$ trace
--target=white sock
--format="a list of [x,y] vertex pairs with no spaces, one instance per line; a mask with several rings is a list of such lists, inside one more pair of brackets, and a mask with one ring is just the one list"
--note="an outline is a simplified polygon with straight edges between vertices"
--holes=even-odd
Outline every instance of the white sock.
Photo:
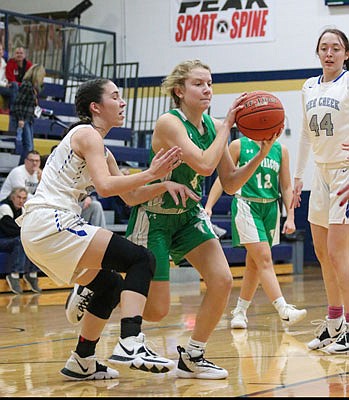
[[14,279],[19,279],[20,278],[19,273],[13,272],[12,274],[11,272],[11,277],[16,278]]
[[251,303],[251,301],[245,300],[239,297],[237,303],[236,308],[242,310],[246,314],[247,311]]
[[37,278],[37,272],[30,272],[29,275],[31,278]]
[[200,356],[205,350],[207,342],[202,342],[195,340],[194,340],[190,337],[188,341],[187,348],[187,352],[190,356],[195,357]]
[[285,307],[287,304],[285,298],[282,296],[273,301],[272,303],[276,310],[280,313],[280,312],[284,306]]

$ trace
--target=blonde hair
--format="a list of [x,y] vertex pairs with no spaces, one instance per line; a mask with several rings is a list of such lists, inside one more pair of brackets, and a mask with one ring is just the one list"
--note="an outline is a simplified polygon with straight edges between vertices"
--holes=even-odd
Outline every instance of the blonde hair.
[[43,83],[46,73],[44,66],[41,64],[33,64],[26,72],[22,80],[26,80],[31,82],[35,88],[40,88],[43,84]]
[[175,88],[177,87],[184,86],[185,81],[188,77],[189,73],[194,69],[198,68],[202,68],[207,69],[211,74],[211,70],[209,66],[198,59],[193,60],[187,60],[182,62],[176,66],[173,70],[167,77],[163,79],[161,87],[162,92],[171,96],[174,103],[176,107],[180,107],[180,99],[175,93]]

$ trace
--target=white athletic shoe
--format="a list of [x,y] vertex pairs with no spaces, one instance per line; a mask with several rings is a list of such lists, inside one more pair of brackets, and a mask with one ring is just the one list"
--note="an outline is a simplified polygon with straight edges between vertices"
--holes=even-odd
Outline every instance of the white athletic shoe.
[[174,368],[175,364],[172,360],[162,357],[149,348],[146,344],[144,335],[141,331],[138,336],[133,336],[122,339],[120,337],[118,343],[115,347],[112,354],[108,360],[110,362],[128,366],[132,369],[137,369],[148,372],[157,373],[164,373],[168,372]]
[[95,355],[84,358],[80,357],[77,353],[72,351],[70,357],[67,361],[64,368],[59,372],[63,375],[70,380],[97,380],[114,379],[118,377],[119,375],[118,371],[117,371],[99,363],[97,360]]
[[179,359],[176,372],[177,377],[191,379],[189,378],[200,379],[224,379],[228,376],[228,372],[224,369],[205,359],[204,356],[204,351],[194,351],[199,354],[196,356],[191,355],[182,347],[177,345],[177,349],[179,354]]
[[73,289],[66,300],[65,309],[66,316],[68,320],[71,324],[76,325],[80,323],[84,315],[86,309],[91,298],[94,292],[86,287],[75,284]]
[[282,321],[286,326],[291,326],[302,320],[306,317],[307,313],[307,309],[302,309],[298,310],[294,305],[288,304],[280,310],[279,314]]
[[236,329],[247,329],[247,324],[248,320],[246,314],[242,309],[236,308],[230,313],[234,316],[233,317],[231,321],[231,328]]
[[346,331],[346,325],[344,316],[334,319],[329,319],[327,315],[324,320],[315,320],[310,322],[314,325],[318,325],[314,332],[315,338],[307,344],[308,348],[312,350],[317,350],[327,346],[338,339],[342,332]]
[[325,351],[331,354],[348,354],[349,352],[349,324],[345,323],[345,330],[343,330],[336,340],[326,347],[324,350]]

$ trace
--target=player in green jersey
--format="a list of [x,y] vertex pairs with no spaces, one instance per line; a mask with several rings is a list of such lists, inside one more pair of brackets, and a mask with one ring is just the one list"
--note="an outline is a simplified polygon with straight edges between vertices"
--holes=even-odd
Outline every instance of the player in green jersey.
[[[295,232],[294,211],[291,205],[292,199],[292,190],[289,167],[289,156],[287,148],[276,141],[267,155],[262,161],[251,177],[236,193],[232,200],[231,207],[232,229],[232,243],[234,247],[243,246],[247,249],[246,260],[246,268],[237,304],[232,313],[231,328],[246,329],[248,320],[246,314],[249,306],[260,283],[267,296],[277,310],[284,325],[290,326],[303,319],[306,315],[306,309],[298,310],[293,305],[287,304],[282,294],[279,283],[274,270],[271,247],[279,243],[280,235],[280,208],[278,200],[280,196],[279,191],[280,186],[287,216],[281,232],[289,234]],[[229,148],[231,156],[235,164],[241,167],[249,163],[260,149],[260,143],[244,136],[231,142]],[[218,176],[210,191],[205,208],[206,212],[211,216],[213,206],[224,192]]]
[[[170,256],[176,265],[184,258],[200,273],[207,287],[196,318],[195,326],[185,349],[178,345],[179,358],[177,370],[177,376],[181,378],[222,379],[228,375],[227,371],[204,358],[205,347],[208,340],[224,312],[232,287],[232,276],[225,256],[219,241],[212,228],[211,222],[200,203],[188,199],[185,207],[181,204],[175,205],[172,198],[164,194],[137,207],[132,210],[128,228],[126,235],[131,241],[142,244],[152,251],[156,259],[156,271],[151,283],[143,318],[152,321],[159,321],[168,314],[170,306],[170,284],[169,280]],[[268,153],[279,131],[272,140],[263,142],[259,150],[249,164],[237,169],[229,155],[228,144],[231,128],[234,124],[236,112],[242,108],[242,101],[247,97],[245,93],[233,102],[226,115],[224,121],[220,121],[207,114],[212,98],[212,80],[210,68],[199,60],[191,60],[180,63],[165,79],[162,86],[165,92],[171,95],[175,108],[160,116],[156,124],[152,138],[152,157],[161,148],[167,149],[175,144],[182,148],[182,164],[165,178],[186,185],[198,195],[202,197],[202,184],[206,176],[210,176],[216,169],[227,192],[233,193],[246,182]]]

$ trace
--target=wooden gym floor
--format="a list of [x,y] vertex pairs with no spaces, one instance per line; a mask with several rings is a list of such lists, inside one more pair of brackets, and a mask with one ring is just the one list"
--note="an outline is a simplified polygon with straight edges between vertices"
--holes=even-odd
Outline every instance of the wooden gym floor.
[[[331,356],[319,351],[309,351],[305,344],[313,338],[314,327],[310,321],[324,318],[326,311],[326,301],[320,267],[304,267],[304,274],[279,277],[283,293],[288,302],[308,309],[307,318],[288,330],[284,330],[276,313],[260,287],[248,312],[248,330],[230,330],[231,311],[239,293],[240,279],[234,279],[235,284],[225,313],[208,343],[206,354],[208,359],[229,370],[229,377],[224,380],[213,381],[205,380],[177,379],[173,370],[167,374],[154,374],[118,367],[121,376],[117,380],[76,382],[66,381],[59,373],[75,346],[79,328],[69,324],[65,317],[64,306],[69,290],[48,290],[39,295],[27,292],[19,297],[9,293],[0,295],[0,397],[249,397],[349,397],[349,359],[347,355]],[[172,304],[170,314],[160,323],[143,323],[143,330],[152,347],[161,354],[175,360],[177,356],[176,345],[185,345],[192,329],[197,309],[205,290],[203,283],[172,283]],[[119,333],[119,310],[117,307],[97,347],[97,356],[102,360],[109,357],[118,339]]]

